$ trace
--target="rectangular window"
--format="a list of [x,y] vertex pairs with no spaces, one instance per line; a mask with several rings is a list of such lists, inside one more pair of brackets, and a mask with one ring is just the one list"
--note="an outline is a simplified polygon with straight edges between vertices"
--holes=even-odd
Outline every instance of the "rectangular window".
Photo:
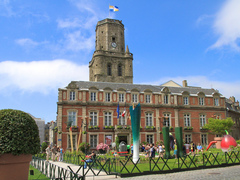
[[214,98],[214,106],[219,106],[219,99],[218,98]]
[[110,145],[112,144],[112,135],[105,135],[105,144]]
[[152,117],[152,113],[146,113],[146,126],[153,126]]
[[[73,149],[77,150],[76,149],[76,135],[72,135],[73,145]],[[68,149],[71,149],[71,144],[70,135],[68,135]]]
[[199,97],[199,105],[204,105],[204,98],[203,97]]
[[106,102],[110,102],[111,100],[110,95],[112,94],[110,93],[105,93],[105,100]]
[[163,123],[164,126],[169,127],[170,127],[170,114],[166,114],[168,113],[164,114]]
[[200,115],[200,127],[203,127],[206,123],[206,116],[204,115]]
[[188,97],[183,97],[183,99],[184,105],[188,105]]
[[96,92],[91,92],[91,101],[96,101]]
[[71,123],[71,126],[77,125],[76,118],[76,112],[72,111],[69,111],[68,114],[68,122]]
[[185,143],[190,143],[192,140],[192,135],[190,134],[185,134]]
[[90,122],[90,126],[97,126],[97,112],[90,112],[90,116],[91,120]]
[[150,144],[154,143],[153,142],[153,135],[147,135],[147,142]]
[[146,97],[146,103],[151,103],[151,95],[148,94],[144,97]]
[[201,141],[202,145],[207,145],[208,144],[207,141],[207,134],[201,134]]
[[120,113],[119,118],[119,125],[126,125],[125,122],[125,115],[124,117],[120,115],[123,113]]
[[124,102],[124,94],[123,93],[119,93],[119,102]]
[[132,101],[133,103],[137,103],[138,101],[137,94],[132,94]]
[[191,126],[190,119],[190,115],[188,114],[184,114],[184,126],[186,127],[190,127]]
[[72,91],[70,93],[70,100],[75,100],[75,93],[76,92]]
[[97,144],[97,135],[90,135],[90,148],[96,148]]
[[168,95],[164,95],[164,104],[168,104]]
[[111,122],[112,116],[111,112],[105,112],[105,120],[104,125],[107,126],[111,126],[112,125]]

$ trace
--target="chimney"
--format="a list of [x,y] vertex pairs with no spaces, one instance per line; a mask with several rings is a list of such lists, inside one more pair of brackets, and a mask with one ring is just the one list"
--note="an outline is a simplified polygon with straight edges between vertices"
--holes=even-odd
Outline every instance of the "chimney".
[[233,96],[232,95],[229,99],[234,103],[235,101],[235,97]]
[[183,80],[182,82],[182,86],[185,87],[187,87],[187,80]]

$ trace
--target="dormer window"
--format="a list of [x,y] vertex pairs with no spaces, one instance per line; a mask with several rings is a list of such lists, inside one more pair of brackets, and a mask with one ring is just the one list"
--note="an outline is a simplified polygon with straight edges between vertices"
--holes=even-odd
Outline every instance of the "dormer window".
[[70,93],[70,98],[68,99],[72,100],[75,100],[75,93],[76,92],[72,91]]

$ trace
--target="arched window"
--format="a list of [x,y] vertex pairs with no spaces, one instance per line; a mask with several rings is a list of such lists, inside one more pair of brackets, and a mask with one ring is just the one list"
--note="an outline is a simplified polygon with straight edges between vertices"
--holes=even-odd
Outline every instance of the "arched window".
[[120,63],[118,66],[118,76],[122,76],[122,65]]
[[107,67],[107,75],[110,76],[112,75],[111,66],[111,64],[108,64]]

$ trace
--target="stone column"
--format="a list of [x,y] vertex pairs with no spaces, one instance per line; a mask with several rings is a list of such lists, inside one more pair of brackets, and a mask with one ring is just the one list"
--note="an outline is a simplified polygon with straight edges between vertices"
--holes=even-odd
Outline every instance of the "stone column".
[[160,141],[160,134],[159,133],[160,129],[159,116],[159,109],[157,108],[155,108],[156,114],[156,118],[155,116],[156,122],[156,128],[157,132],[156,130],[157,136],[156,134],[157,138],[156,141]]
[[179,110],[178,109],[174,109],[175,119],[175,127],[179,127]]

